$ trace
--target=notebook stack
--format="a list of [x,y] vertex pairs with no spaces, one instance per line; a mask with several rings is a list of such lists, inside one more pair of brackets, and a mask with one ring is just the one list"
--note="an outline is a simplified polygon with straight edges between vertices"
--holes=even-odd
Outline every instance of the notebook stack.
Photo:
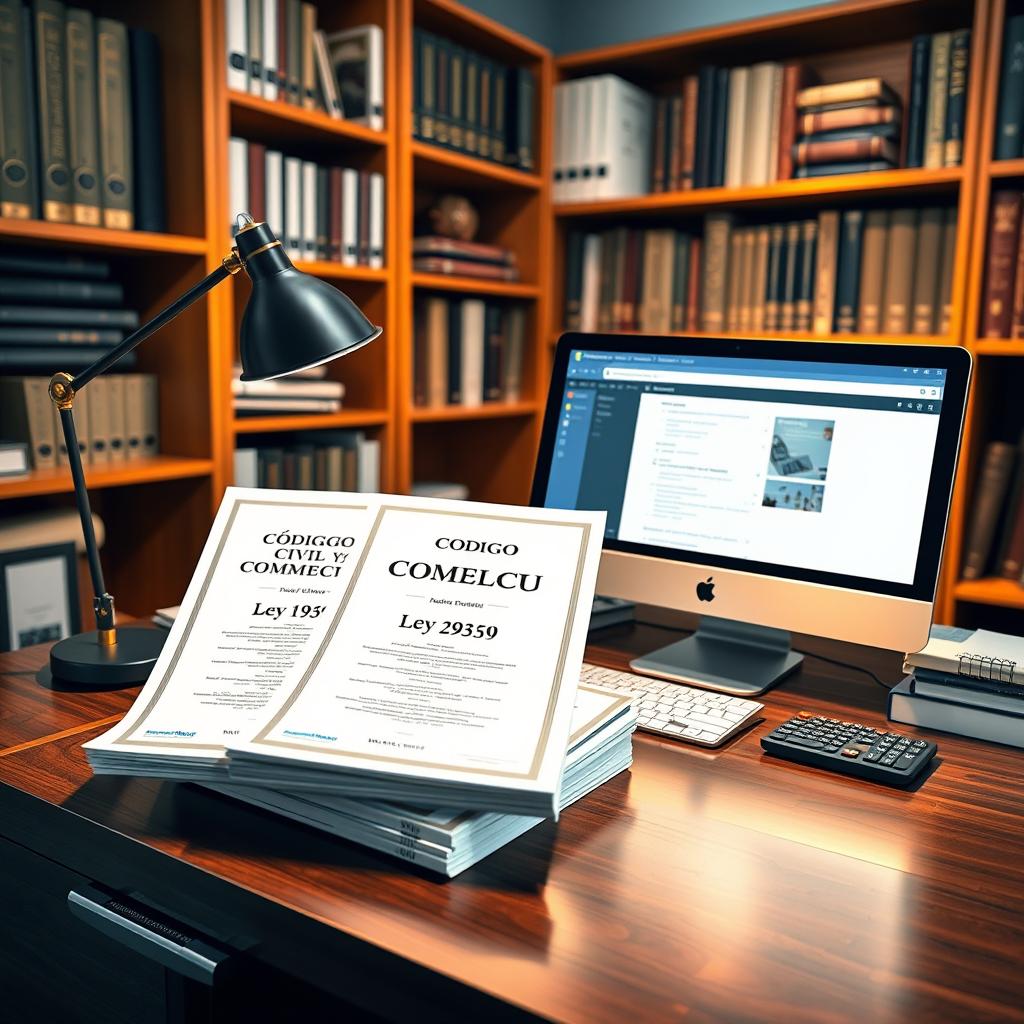
[[[445,808],[433,810],[384,802],[385,798],[358,799],[340,795],[265,786],[208,784],[216,791],[452,878],[545,820],[535,816]],[[636,722],[636,711],[626,698],[588,685],[578,689],[562,783],[560,809],[567,807],[629,767],[632,761],[632,735]],[[244,757],[233,752],[231,776],[247,779],[263,774],[255,763],[246,766]],[[429,806],[429,793],[424,792],[418,801]],[[390,799],[398,799],[396,789]]]
[[430,235],[415,238],[413,242],[413,271],[456,276],[462,276],[505,281],[518,281],[519,273],[515,253],[501,246],[462,241],[457,239]]
[[797,93],[798,137],[793,149],[795,177],[800,178],[883,170],[898,166],[900,159],[901,110],[899,97],[882,78],[867,78],[806,88]]
[[1018,747],[1024,746],[1024,639],[988,631],[945,626],[933,626],[928,644],[922,651],[906,656],[903,668],[910,674],[890,692],[888,717],[894,721]]
[[[240,369],[236,367],[236,375],[232,381],[233,410],[239,415],[255,415],[330,413],[340,411],[346,387],[342,382],[326,379],[322,376],[295,375],[263,381],[242,381],[239,376]],[[322,366],[313,370],[324,370]]]

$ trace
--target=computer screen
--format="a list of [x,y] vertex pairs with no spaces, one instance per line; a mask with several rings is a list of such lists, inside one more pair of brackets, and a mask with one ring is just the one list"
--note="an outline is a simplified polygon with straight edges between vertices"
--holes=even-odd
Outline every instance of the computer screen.
[[[851,345],[832,358],[751,358],[751,346],[726,346],[720,355],[707,347],[636,339],[587,345],[587,336],[577,335],[562,354],[563,373],[556,366],[557,412],[552,394],[541,460],[547,470],[535,486],[534,501],[549,507],[607,510],[606,547],[899,595],[922,596],[934,586],[960,424],[945,423],[946,444],[939,445],[944,395],[952,382],[961,411],[967,373],[943,356],[932,365],[849,362]],[[801,344],[799,353],[828,351],[821,346]],[[776,353],[786,344],[761,343]],[[697,347],[709,354],[671,350]],[[855,347],[862,360],[867,346]]]

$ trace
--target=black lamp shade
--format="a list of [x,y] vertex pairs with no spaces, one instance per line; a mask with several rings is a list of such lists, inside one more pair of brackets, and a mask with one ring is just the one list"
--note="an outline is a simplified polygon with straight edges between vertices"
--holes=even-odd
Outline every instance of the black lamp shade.
[[320,280],[297,270],[270,229],[263,223],[243,228],[236,236],[236,246],[252,284],[252,292],[243,315],[240,332],[241,381],[254,381],[283,376],[345,355],[375,339],[381,332],[343,292]]

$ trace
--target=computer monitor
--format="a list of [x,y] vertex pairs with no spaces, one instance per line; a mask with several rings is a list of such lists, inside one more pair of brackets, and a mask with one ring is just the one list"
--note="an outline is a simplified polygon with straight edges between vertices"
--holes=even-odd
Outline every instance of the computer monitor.
[[966,350],[951,346],[861,344],[569,334],[558,342],[532,496],[534,506],[606,510],[607,521],[598,590],[603,595],[705,614],[695,635],[632,662],[634,671],[747,695],[761,692],[800,663],[789,642],[789,630],[901,651],[916,651],[927,643],[972,364]]

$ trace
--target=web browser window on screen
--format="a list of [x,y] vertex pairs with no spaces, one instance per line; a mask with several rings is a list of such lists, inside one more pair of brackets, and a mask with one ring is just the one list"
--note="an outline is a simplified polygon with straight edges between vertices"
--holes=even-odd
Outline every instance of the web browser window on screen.
[[[577,350],[571,353],[546,501],[551,507],[607,509],[607,536],[624,541],[900,583],[913,583],[941,410],[945,371],[936,369]],[[872,537],[871,545],[849,543],[852,537]]]

